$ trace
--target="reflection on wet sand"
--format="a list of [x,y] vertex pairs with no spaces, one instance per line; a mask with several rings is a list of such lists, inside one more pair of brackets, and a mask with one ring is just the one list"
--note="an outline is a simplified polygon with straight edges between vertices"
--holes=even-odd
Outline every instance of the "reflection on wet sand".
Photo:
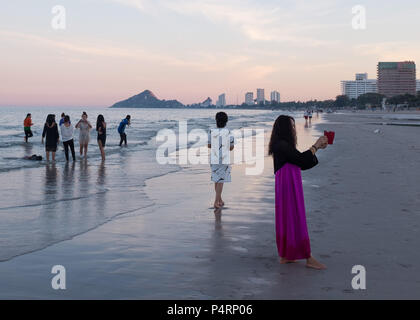
[[106,168],[105,163],[103,160],[99,166],[97,180],[97,186],[100,191],[98,193],[96,197],[96,209],[98,216],[99,217],[103,217],[106,209],[106,189],[105,187],[107,182],[106,177]]
[[222,231],[222,208],[218,208],[220,209],[215,209],[214,213],[215,215],[215,233],[218,232]]
[[62,184],[62,188],[66,198],[72,198],[74,194],[74,185],[75,181],[74,176],[75,167],[75,163],[70,164],[67,162],[64,168],[63,175]]
[[25,145],[24,143],[25,156],[32,156],[33,154],[33,144],[31,143],[26,143]]
[[54,202],[56,200],[57,188],[57,168],[55,163],[51,163],[47,163],[45,167],[45,173],[44,194],[44,198],[46,203]]
[[40,207],[40,228],[41,232],[39,233],[43,241],[49,242],[54,241],[56,229],[56,223],[55,214],[58,202],[57,200],[58,182],[57,184],[58,176],[58,171],[55,162],[47,162],[45,169],[44,196],[44,205]]

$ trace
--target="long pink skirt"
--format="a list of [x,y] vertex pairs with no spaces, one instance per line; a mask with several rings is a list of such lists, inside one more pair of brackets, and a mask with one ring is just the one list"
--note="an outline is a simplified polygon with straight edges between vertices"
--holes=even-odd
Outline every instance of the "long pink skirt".
[[275,198],[276,220],[276,237],[278,252],[280,257],[291,260],[308,259],[311,255],[310,241],[307,228],[304,199],[301,173],[301,169],[297,166],[287,163],[277,172],[275,178]]

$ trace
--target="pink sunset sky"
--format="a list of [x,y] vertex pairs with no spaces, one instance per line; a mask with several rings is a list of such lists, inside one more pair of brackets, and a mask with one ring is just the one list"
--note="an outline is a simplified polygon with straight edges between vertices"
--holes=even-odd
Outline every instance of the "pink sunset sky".
[[[185,104],[200,102],[209,96],[215,100],[220,93],[227,93],[227,103],[242,103],[246,92],[265,87],[267,99],[272,90],[280,91],[282,101],[335,98],[340,92],[340,81],[353,79],[355,73],[368,72],[371,79],[376,77],[376,66],[378,61],[420,60],[420,47],[418,37],[420,5],[418,1],[402,0],[398,5],[377,0],[363,1],[366,12],[366,30],[353,30],[352,25],[354,1],[319,1],[178,0],[63,0],[59,2],[46,0],[33,1],[14,0],[0,3],[0,106],[109,106],[147,89],[151,90],[161,99],[176,99]],[[50,25],[54,15],[51,10],[58,3],[66,8],[66,28],[57,30]]]

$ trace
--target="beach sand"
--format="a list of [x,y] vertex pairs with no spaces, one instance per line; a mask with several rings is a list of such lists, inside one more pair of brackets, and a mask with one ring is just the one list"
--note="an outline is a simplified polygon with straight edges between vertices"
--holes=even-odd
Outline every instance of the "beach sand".
[[[420,255],[417,238],[420,225],[420,172],[419,167],[420,151],[419,128],[370,124],[373,119],[357,114],[330,114],[324,116],[327,121],[312,124],[318,131],[301,127],[299,148],[306,149],[324,129],[336,131],[336,144],[319,153],[320,164],[315,168],[303,173],[306,208],[313,255],[329,267],[324,272],[305,268],[304,261],[291,265],[280,265],[276,249],[274,221],[274,176],[271,158],[266,157],[264,173],[258,176],[244,176],[245,165],[233,166],[232,183],[226,185],[223,194],[226,206],[219,215],[211,207],[214,195],[208,166],[191,167],[148,180],[138,199],[146,204],[134,206],[136,199],[134,190],[119,203],[117,198],[105,203],[103,210],[114,210],[128,202],[134,211],[116,217],[95,229],[38,251],[20,256],[0,263],[0,298],[95,299],[381,299],[420,298]],[[52,265],[62,265],[66,267],[67,290],[57,291],[51,288]],[[353,265],[363,265],[367,271],[367,290],[357,291],[351,287]]]

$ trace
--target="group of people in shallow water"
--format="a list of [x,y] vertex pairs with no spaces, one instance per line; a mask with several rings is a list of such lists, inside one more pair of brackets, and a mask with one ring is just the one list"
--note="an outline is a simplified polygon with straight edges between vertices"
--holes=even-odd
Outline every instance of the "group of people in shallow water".
[[[324,136],[320,137],[311,148],[303,153],[297,150],[297,136],[294,117],[282,115],[275,120],[273,127],[269,144],[269,155],[273,156],[275,180],[275,212],[276,242],[281,264],[295,263],[299,260],[306,259],[306,267],[321,270],[327,268],[312,256],[307,225],[301,171],[311,169],[319,163],[315,153],[328,147],[328,138]],[[225,154],[218,151],[226,147],[227,153],[234,149],[234,138],[226,127],[229,118],[225,112],[218,112],[216,116],[216,128],[210,130],[208,138],[208,148],[211,148],[211,179],[215,185],[215,194],[214,209],[221,210],[226,203],[222,200],[222,194],[224,183],[231,182],[231,165],[225,162]],[[74,130],[68,115],[63,114],[58,126],[55,120],[55,116],[50,114],[47,118],[42,135],[42,140],[46,139],[45,146],[48,161],[50,152],[54,161],[59,139],[59,126],[67,160],[69,159],[69,148],[74,161],[75,157],[73,135]],[[92,128],[85,111],[75,127],[79,130],[80,155],[86,155],[90,138],[89,132]],[[96,124],[97,138],[103,161],[105,159],[105,150],[107,125],[103,115],[98,115]],[[131,124],[129,114],[119,125],[118,130],[121,139],[120,147],[123,143],[127,144],[127,137],[124,129]],[[24,121],[25,141],[33,135],[31,131],[32,122],[30,113]],[[225,145],[221,145],[223,140]],[[215,154],[213,159],[213,150]]]
[[[62,112],[60,122],[57,124],[55,114],[48,114],[42,133],[42,145],[45,141],[46,160],[49,161],[51,155],[54,162],[60,139],[60,132],[65,154],[66,160],[69,161],[69,150],[71,153],[73,161],[76,160],[74,141],[74,130],[79,129],[79,134],[80,156],[87,157],[88,147],[90,140],[90,132],[93,128],[92,124],[88,121],[88,115],[84,111],[81,118],[73,128],[70,117]],[[107,131],[107,125],[103,115],[98,115],[96,124],[97,140],[103,162],[105,159],[105,150]],[[124,143],[127,147],[127,136],[125,132],[126,127],[131,125],[131,116],[127,115],[120,123],[118,129],[120,136],[120,147]],[[32,121],[32,116],[29,112],[24,121],[25,143],[33,136],[31,128],[34,125]],[[42,160],[42,156],[33,156],[24,158],[30,160]]]

